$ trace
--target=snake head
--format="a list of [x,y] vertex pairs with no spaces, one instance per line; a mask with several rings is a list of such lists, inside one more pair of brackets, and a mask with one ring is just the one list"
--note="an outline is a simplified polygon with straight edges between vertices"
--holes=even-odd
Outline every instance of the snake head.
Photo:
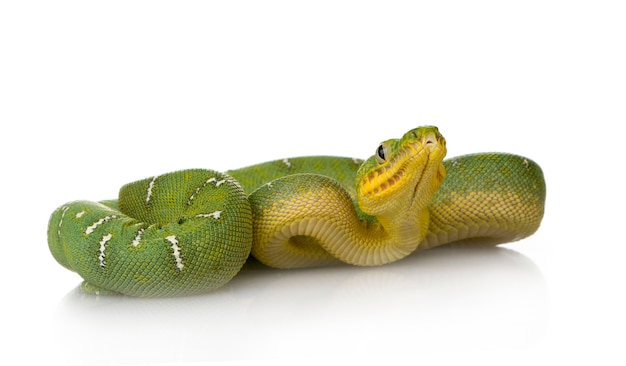
[[442,162],[446,154],[446,141],[435,126],[424,126],[409,131],[400,139],[387,140],[379,145],[374,155],[364,162],[357,174],[356,187],[358,203],[362,211],[371,215],[378,216],[390,213],[397,214],[399,210],[405,210],[425,209],[443,180],[445,172]]

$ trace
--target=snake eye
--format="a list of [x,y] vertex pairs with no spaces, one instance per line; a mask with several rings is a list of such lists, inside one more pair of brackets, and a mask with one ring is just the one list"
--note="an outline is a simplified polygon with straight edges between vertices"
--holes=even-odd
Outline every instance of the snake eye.
[[376,161],[380,164],[384,163],[387,159],[389,154],[389,148],[387,144],[383,143],[378,147],[375,155]]

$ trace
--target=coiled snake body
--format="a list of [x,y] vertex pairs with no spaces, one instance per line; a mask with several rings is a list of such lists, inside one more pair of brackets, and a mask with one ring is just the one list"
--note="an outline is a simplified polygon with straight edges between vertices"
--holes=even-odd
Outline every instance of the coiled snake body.
[[402,259],[413,252],[458,241],[497,244],[521,239],[535,233],[544,215],[545,185],[542,171],[536,163],[521,156],[499,153],[486,153],[463,156],[443,161],[447,145],[436,127],[426,126],[409,131],[400,139],[386,141],[379,145],[374,156],[365,161],[334,157],[302,157],[269,162],[224,173],[201,169],[174,172],[127,184],[120,189],[118,201],[74,201],[61,206],[53,212],[48,225],[48,242],[51,253],[60,264],[82,276],[84,291],[96,293],[119,293],[142,297],[187,295],[205,292],[222,286],[238,272],[250,254],[266,265],[278,268],[293,268],[324,265],[341,262],[365,266],[380,265]]

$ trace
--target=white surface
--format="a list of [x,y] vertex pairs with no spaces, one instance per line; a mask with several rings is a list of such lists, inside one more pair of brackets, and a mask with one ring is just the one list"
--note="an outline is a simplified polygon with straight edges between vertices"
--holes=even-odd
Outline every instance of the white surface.
[[[294,359],[315,363],[328,358],[364,362],[411,361],[424,363],[541,364],[581,361],[587,364],[624,364],[624,294],[625,264],[623,167],[624,151],[620,127],[625,122],[626,70],[624,7],[617,1],[542,1],[347,2],[343,1],[271,1],[203,3],[199,2],[3,2],[0,6],[0,102],[3,210],[1,214],[3,257],[1,278],[3,291],[1,354],[10,364],[168,364],[209,362],[291,364]],[[223,170],[275,158],[315,154],[368,157],[380,142],[421,124],[437,125],[448,140],[449,156],[481,151],[506,151],[525,155],[541,163],[547,180],[548,196],[545,220],[537,234],[521,242],[494,250],[433,250],[381,268],[340,267],[297,271],[247,269],[221,290],[201,297],[160,300],[94,298],[75,291],[80,278],[57,264],[47,250],[46,227],[49,213],[68,200],[112,198],[123,183],[169,171],[198,166]]]

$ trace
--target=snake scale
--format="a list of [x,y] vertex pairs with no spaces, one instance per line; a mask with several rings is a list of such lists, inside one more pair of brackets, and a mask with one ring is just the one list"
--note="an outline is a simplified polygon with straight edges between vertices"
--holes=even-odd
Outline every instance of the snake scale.
[[426,126],[411,130],[401,138],[382,142],[368,160],[323,156],[293,158],[268,162],[224,173],[203,169],[177,171],[129,183],[121,188],[118,199],[98,202],[74,201],[61,206],[52,213],[48,226],[48,242],[51,253],[60,264],[83,277],[83,291],[100,294],[123,294],[142,297],[179,296],[208,292],[225,284],[237,274],[250,255],[271,268],[295,268],[325,265],[342,262],[362,266],[381,265],[399,260],[414,252],[455,242],[497,245],[525,238],[537,230],[543,217],[546,189],[541,168],[529,158],[505,153],[484,153],[467,155],[445,160],[446,142],[436,127]]

